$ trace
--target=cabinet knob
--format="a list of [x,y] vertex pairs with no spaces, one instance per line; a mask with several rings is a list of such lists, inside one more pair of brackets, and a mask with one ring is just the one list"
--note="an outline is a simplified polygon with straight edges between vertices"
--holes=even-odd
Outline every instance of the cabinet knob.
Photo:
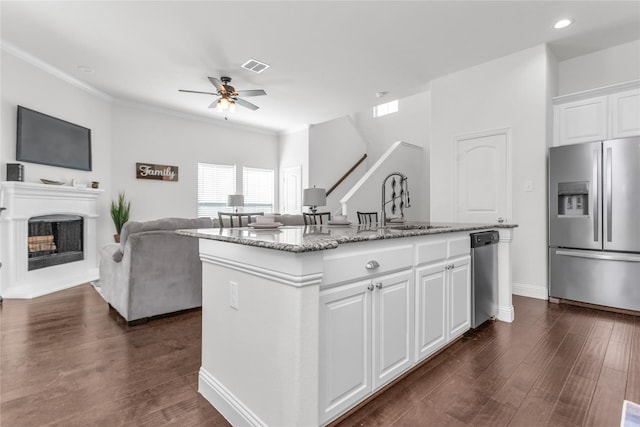
[[377,261],[373,260],[366,262],[365,268],[368,270],[373,270],[377,269],[380,265]]
[[373,291],[374,290],[374,286],[371,282],[371,284],[369,284],[367,288],[369,291]]
[[376,288],[378,289],[382,289],[383,285],[381,282],[379,282],[376,284]]

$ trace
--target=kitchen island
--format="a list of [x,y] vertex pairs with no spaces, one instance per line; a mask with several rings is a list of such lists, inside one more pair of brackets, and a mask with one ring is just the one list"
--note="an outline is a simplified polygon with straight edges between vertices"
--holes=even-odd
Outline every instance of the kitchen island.
[[499,320],[512,322],[510,247],[514,225],[410,223],[387,226],[298,226],[267,230],[237,228],[181,230],[177,233],[200,238],[200,255],[203,267],[202,364],[199,374],[199,392],[234,425],[308,426],[325,425],[344,413],[461,336],[470,326],[470,232],[491,229],[499,230]]

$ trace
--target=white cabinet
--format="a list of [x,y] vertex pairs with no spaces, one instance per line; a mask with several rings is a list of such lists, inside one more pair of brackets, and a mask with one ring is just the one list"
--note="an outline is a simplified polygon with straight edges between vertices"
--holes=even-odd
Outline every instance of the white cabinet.
[[319,397],[320,421],[324,422],[343,412],[368,395],[372,390],[371,348],[372,312],[371,304],[373,284],[369,281],[361,281],[329,290],[320,294],[320,344]]
[[607,121],[607,96],[601,96],[594,98],[571,102],[565,104],[557,105],[554,111],[556,127],[556,145],[563,145],[602,140],[606,139],[608,134]]
[[416,269],[416,288],[415,292],[416,308],[416,361],[422,360],[467,331],[470,327],[470,257],[467,255],[423,266]]
[[447,317],[446,313],[447,303],[447,270],[445,270],[445,263],[437,263],[435,264],[421,267],[416,270],[416,360],[421,360],[432,354],[447,343]]
[[620,138],[640,135],[640,89],[636,89],[622,92],[609,96],[610,117],[611,131],[610,138]]
[[412,365],[414,316],[413,311],[413,289],[412,270],[385,276],[373,281],[375,286],[373,302],[373,352],[373,389],[376,390],[400,374]]
[[340,414],[412,366],[413,336],[413,290],[412,269],[400,272],[358,281],[322,291],[320,295],[320,415],[320,422],[324,423]]
[[554,146],[605,140],[640,135],[640,81],[628,83],[554,98]]
[[470,275],[470,256],[467,256],[451,260],[448,264],[447,275],[449,298],[448,341],[450,341],[465,333],[470,327],[471,302]]

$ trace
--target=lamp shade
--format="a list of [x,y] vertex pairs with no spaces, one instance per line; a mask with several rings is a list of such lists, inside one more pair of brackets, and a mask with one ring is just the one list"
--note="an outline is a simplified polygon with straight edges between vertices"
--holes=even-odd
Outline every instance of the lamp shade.
[[326,206],[326,190],[323,188],[317,188],[308,188],[303,190],[303,206]]
[[244,206],[244,196],[241,194],[235,194],[231,195],[228,195],[228,198],[227,205],[230,206],[234,207],[239,206]]

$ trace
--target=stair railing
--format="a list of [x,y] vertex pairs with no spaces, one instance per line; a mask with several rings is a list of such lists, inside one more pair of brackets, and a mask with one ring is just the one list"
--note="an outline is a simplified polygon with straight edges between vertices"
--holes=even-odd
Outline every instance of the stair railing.
[[333,185],[333,187],[332,185],[326,193],[326,197],[327,196],[337,188],[359,165],[367,158],[367,154],[365,153],[340,179]]

